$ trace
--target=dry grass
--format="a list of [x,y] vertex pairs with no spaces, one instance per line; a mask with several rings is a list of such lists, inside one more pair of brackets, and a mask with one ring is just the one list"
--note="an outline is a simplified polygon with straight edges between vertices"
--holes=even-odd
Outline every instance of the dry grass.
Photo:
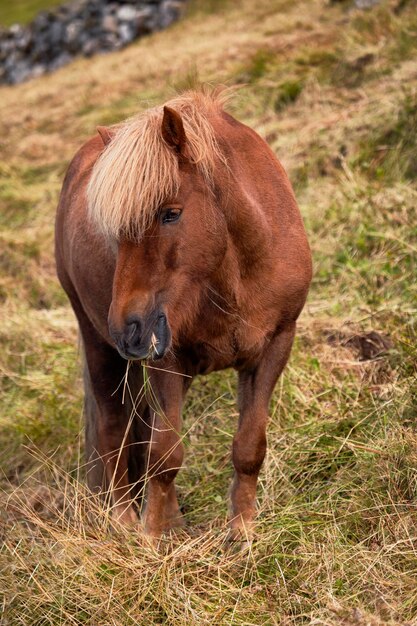
[[[369,12],[347,11],[345,2],[331,7],[323,1],[245,0],[240,5],[211,3],[208,14],[198,2],[187,20],[115,54],[76,62],[53,75],[17,87],[1,89],[0,236],[0,370],[2,374],[0,430],[2,481],[0,520],[3,544],[0,550],[0,622],[6,624],[126,624],[218,625],[354,624],[374,626],[417,623],[417,579],[416,280],[416,199],[417,23],[412,0],[397,14],[389,1]],[[199,80],[247,85],[235,98],[235,114],[265,136],[288,168],[303,212],[314,255],[315,278],[290,363],[272,398],[268,453],[260,484],[258,538],[248,552],[236,553],[226,545],[227,488],[231,478],[230,445],[236,423],[235,384],[233,373],[217,373],[195,382],[185,408],[186,461],[177,483],[189,528],[184,535],[166,538],[157,549],[137,535],[109,527],[109,511],[86,491],[83,481],[81,386],[75,321],[53,274],[53,216],[65,166],[77,147],[101,124],[115,123]],[[364,341],[351,338],[372,331],[389,337],[391,346],[363,361]]]

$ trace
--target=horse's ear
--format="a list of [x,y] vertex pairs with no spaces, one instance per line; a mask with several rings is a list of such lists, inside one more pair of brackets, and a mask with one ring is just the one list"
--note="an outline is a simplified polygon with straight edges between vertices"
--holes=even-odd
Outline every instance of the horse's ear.
[[104,147],[105,146],[112,140],[114,136],[114,132],[109,128],[104,126],[97,126],[96,130],[100,136],[103,142]]
[[179,113],[170,107],[164,106],[162,124],[162,136],[165,142],[171,147],[175,149],[178,153],[183,155],[186,143],[186,137],[182,120]]

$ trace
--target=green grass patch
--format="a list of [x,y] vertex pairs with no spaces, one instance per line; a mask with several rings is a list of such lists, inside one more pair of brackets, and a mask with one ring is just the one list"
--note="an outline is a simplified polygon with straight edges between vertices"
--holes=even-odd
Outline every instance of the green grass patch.
[[272,49],[262,48],[255,52],[245,64],[238,72],[236,78],[237,82],[244,83],[255,83],[265,76],[270,73],[272,65],[276,59],[276,54]]
[[65,3],[61,0],[14,0],[11,2],[2,2],[0,5],[0,24],[7,27],[15,23],[26,24],[33,20],[39,12],[51,9]]
[[299,80],[284,81],[279,87],[278,94],[275,99],[274,106],[275,111],[280,111],[288,105],[296,101],[301,93],[303,88],[303,83]]
[[390,120],[384,119],[378,128],[373,130],[372,136],[362,143],[361,150],[357,162],[371,179],[384,180],[391,182],[395,180],[402,180],[415,181],[417,177],[417,148],[415,140],[415,131],[417,127],[417,96],[414,92],[403,98],[395,118]]

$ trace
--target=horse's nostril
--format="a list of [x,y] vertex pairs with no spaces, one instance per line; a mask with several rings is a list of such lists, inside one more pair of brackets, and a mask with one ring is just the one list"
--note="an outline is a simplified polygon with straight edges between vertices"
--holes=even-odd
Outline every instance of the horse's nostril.
[[137,322],[132,322],[134,323],[130,323],[126,328],[125,339],[128,342],[133,339],[137,331],[138,327]]
[[124,341],[127,345],[135,343],[139,340],[141,332],[141,324],[138,319],[134,319],[127,322],[125,327],[124,338],[123,336]]

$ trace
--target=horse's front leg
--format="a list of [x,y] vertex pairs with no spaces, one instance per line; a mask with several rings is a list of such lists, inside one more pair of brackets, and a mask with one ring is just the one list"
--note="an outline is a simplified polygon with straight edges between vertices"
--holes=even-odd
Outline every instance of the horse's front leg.
[[151,441],[149,449],[146,502],[144,517],[145,532],[150,536],[158,537],[165,531],[184,525],[183,518],[178,504],[174,481],[183,461],[184,449],[180,432],[181,428],[181,410],[184,393],[187,386],[181,375],[153,371],[150,377],[151,387],[154,399],[149,402],[153,410]]
[[112,517],[127,526],[136,525],[139,521],[132,499],[132,494],[128,471],[129,454],[144,452],[140,449],[131,450],[131,433],[130,412],[123,402],[123,385],[120,384],[126,373],[127,362],[119,356],[115,350],[101,339],[86,317],[78,310],[78,317],[84,342],[86,372],[84,376],[85,390],[87,481],[93,492],[106,493],[111,501]]
[[269,403],[275,384],[287,361],[290,353],[294,337],[295,323],[283,330],[270,341],[257,367],[249,371],[239,372],[239,411],[240,415],[238,429],[233,441],[232,457],[235,470],[231,494],[231,539],[252,539],[254,520],[256,513],[256,489],[258,477],[266,452],[266,429],[268,418]]

